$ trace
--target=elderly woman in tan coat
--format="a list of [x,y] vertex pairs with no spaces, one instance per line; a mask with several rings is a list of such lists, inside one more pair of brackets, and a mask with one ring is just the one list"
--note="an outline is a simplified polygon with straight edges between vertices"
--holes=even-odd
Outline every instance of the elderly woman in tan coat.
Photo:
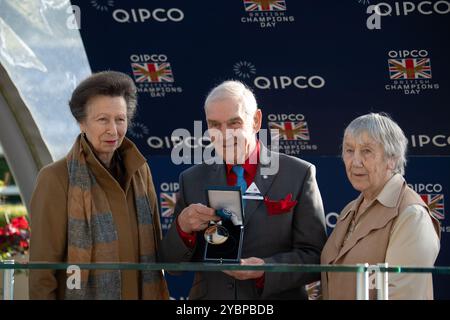
[[[31,243],[30,262],[66,262],[70,264],[102,262],[129,262],[136,263],[156,262],[161,232],[155,192],[150,171],[145,159],[132,142],[125,137],[128,124],[136,111],[136,88],[131,78],[123,73],[108,71],[92,75],[79,84],[73,93],[69,103],[72,114],[80,126],[81,132],[66,157],[43,168],[39,173],[31,202]],[[66,270],[31,270],[29,280],[30,299],[168,299],[167,287],[161,271],[81,270],[81,289],[70,289],[66,287]]]
[[[361,193],[358,198],[348,204],[342,211],[334,229],[322,251],[321,264],[333,264],[352,265],[360,263],[378,264],[386,262],[390,265],[433,267],[440,248],[440,233],[439,224],[419,195],[408,186],[403,177],[406,158],[407,140],[399,126],[386,115],[372,113],[357,118],[350,123],[344,134],[342,155],[348,178],[353,187]],[[432,274],[402,273],[398,274],[389,273],[389,299],[433,299]],[[322,274],[322,291],[325,299],[356,299],[356,273],[343,273],[329,272]],[[371,299],[375,298],[376,294],[372,284],[369,291]]]

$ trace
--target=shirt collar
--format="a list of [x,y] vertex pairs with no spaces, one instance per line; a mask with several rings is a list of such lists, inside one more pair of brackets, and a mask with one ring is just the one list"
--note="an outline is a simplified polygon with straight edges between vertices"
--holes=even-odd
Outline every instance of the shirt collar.
[[376,198],[381,204],[387,207],[393,208],[397,206],[400,195],[402,189],[401,187],[405,181],[402,175],[398,174],[394,174],[391,178],[385,185],[383,189]]
[[[398,174],[394,174],[386,183],[381,192],[377,196],[376,198],[372,200],[368,207],[372,206],[373,202],[377,201],[385,207],[394,208],[397,206],[401,191],[401,187],[405,181],[402,175]],[[351,211],[356,211],[358,207],[363,200],[362,192],[349,208],[348,211],[339,219],[344,220]]]

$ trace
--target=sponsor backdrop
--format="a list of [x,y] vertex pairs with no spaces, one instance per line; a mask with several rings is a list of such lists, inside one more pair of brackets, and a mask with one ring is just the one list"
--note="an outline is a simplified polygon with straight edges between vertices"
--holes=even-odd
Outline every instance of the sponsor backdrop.
[[[203,112],[203,102],[210,88],[227,79],[239,79],[253,89],[263,113],[263,128],[279,128],[280,148],[284,153],[303,158],[315,164],[327,214],[328,231],[332,231],[338,214],[343,206],[357,195],[347,180],[339,153],[343,129],[353,118],[371,111],[388,112],[403,128],[409,140],[409,160],[405,178],[430,206],[443,227],[442,246],[437,265],[450,266],[449,216],[445,213],[445,200],[450,198],[450,127],[449,123],[450,83],[449,43],[450,1],[386,1],[348,0],[344,1],[296,0],[226,0],[193,2],[180,0],[125,1],[113,0],[71,1],[80,11],[78,23],[93,72],[112,68],[127,73],[134,79],[139,91],[138,115],[128,134],[147,158],[151,166],[159,198],[162,225],[165,231],[171,224],[179,173],[192,164],[187,156],[181,165],[172,162],[171,153],[175,144],[182,143],[186,150],[200,150],[210,143],[203,133],[206,129]],[[192,273],[169,278],[171,296],[176,299],[186,299],[192,279]],[[435,296],[440,299],[450,299],[450,278],[438,274],[435,278]],[[186,129],[192,137],[171,134],[177,128]],[[194,120],[204,126],[194,130]]]

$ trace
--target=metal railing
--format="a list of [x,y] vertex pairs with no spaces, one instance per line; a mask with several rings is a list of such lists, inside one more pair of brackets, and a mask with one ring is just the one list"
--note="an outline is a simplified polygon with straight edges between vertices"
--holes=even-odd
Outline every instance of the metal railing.
[[86,264],[86,263],[75,264],[61,263],[17,263],[13,260],[8,260],[4,261],[0,261],[0,270],[4,269],[3,278],[3,300],[12,300],[14,292],[14,270],[48,269],[59,270],[66,270],[70,267],[76,266],[80,269],[96,270],[141,270],[190,271],[213,271],[236,270],[259,270],[267,272],[309,272],[313,273],[326,272],[356,272],[356,293],[357,300],[369,300],[369,273],[375,273],[375,286],[377,290],[377,298],[380,300],[388,300],[388,273],[421,273],[444,274],[450,274],[450,267],[418,267],[390,266],[386,263],[382,263],[375,265],[364,264],[352,265],[315,265],[283,264],[248,265],[232,264],[198,263],[97,263]]

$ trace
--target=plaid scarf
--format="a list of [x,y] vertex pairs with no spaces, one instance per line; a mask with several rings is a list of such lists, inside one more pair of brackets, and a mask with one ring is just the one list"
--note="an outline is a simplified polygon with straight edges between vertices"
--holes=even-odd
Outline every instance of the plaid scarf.
[[[82,143],[85,138],[80,134],[67,157],[67,163],[69,175],[68,206],[68,264],[104,262],[113,263],[120,262],[118,236],[111,209],[105,192],[96,180],[86,161],[87,152],[83,148]],[[150,263],[155,262],[156,252],[157,233],[154,229],[150,204],[146,192],[145,183],[140,171],[136,171],[132,178],[132,184],[137,214],[139,243],[139,254],[141,263]],[[65,289],[65,299],[121,299],[121,270],[81,270],[81,289]],[[168,299],[167,287],[161,271],[140,271],[141,293],[142,299]]]

